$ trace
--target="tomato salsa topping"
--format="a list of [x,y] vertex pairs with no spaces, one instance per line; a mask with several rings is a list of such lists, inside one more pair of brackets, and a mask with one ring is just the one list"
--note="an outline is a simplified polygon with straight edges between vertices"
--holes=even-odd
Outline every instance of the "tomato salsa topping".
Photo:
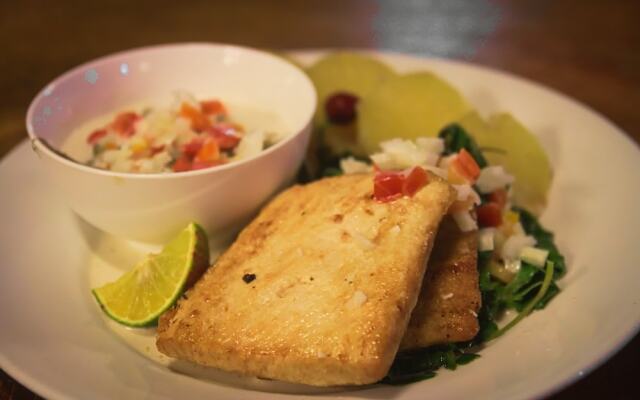
[[428,176],[426,172],[423,168],[417,166],[409,170],[401,171],[377,171],[374,177],[374,199],[380,202],[389,202],[404,196],[412,197],[414,194],[428,183]]

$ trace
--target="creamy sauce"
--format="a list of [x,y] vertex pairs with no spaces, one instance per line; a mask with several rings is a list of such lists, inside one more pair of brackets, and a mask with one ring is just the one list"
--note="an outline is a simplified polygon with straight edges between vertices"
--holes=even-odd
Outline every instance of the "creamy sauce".
[[[70,157],[84,164],[92,158],[92,146],[87,143],[87,138],[92,132],[109,124],[118,113],[126,111],[135,111],[140,113],[147,108],[168,108],[169,104],[156,104],[159,102],[147,101],[144,101],[122,107],[115,111],[87,121],[73,130],[60,147],[61,151]],[[277,113],[252,106],[244,104],[230,103],[224,102],[225,106],[228,110],[230,119],[239,123],[245,127],[246,132],[261,131],[272,133],[278,138],[274,141],[280,141],[292,132],[285,122]]]
[[[218,384],[254,390],[270,392],[300,394],[327,393],[347,390],[340,387],[322,388],[243,376],[213,368],[200,366],[189,362],[174,359],[164,355],[158,351],[155,344],[156,334],[156,328],[131,328],[121,325],[105,316],[96,302],[94,311],[102,315],[106,327],[122,341],[131,348],[151,361],[175,372]],[[130,241],[96,231],[92,232],[91,242],[92,252],[89,261],[89,280],[87,289],[101,286],[116,279],[143,258],[145,254],[160,251],[160,247]],[[228,247],[233,238],[219,236],[210,241],[211,258],[212,262]]]

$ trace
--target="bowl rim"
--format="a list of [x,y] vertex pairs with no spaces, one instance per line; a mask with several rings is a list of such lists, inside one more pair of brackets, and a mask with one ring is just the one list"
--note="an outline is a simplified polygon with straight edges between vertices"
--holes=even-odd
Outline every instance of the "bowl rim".
[[[247,164],[275,152],[294,140],[310,128],[317,105],[317,93],[314,85],[308,76],[301,68],[269,51],[240,45],[211,42],[177,42],[179,43],[160,44],[133,48],[112,53],[87,61],[68,70],[55,78],[48,83],[34,96],[29,105],[25,120],[28,135],[31,142],[31,147],[38,156],[40,152],[60,163],[79,171],[109,177],[147,180],[176,179],[218,173]],[[66,158],[52,150],[42,143],[42,139],[35,135],[32,123],[35,116],[35,107],[43,97],[48,96],[47,92],[84,70],[101,64],[107,61],[132,53],[153,52],[163,50],[174,50],[183,48],[218,49],[230,49],[265,56],[284,65],[294,73],[302,77],[308,89],[312,92],[310,108],[304,125],[293,129],[291,134],[258,154],[248,158],[208,168],[198,170],[166,173],[151,173],[119,172],[91,167]]]

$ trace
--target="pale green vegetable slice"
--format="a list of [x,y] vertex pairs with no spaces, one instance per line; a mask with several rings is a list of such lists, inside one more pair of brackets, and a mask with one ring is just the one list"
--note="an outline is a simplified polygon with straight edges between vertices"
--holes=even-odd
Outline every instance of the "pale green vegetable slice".
[[514,203],[539,215],[546,205],[548,192],[551,185],[553,175],[550,162],[545,151],[536,137],[511,115],[507,113],[492,115],[486,122],[476,113],[471,113],[459,120],[460,125],[475,138],[490,164],[504,166],[509,173],[515,176],[515,182],[513,186]]
[[183,292],[199,278],[209,265],[209,252],[206,234],[199,225],[192,223],[164,247],[161,253],[148,255],[130,271],[124,274],[117,280],[92,290],[93,294],[103,310],[109,317],[122,324],[134,327],[147,326],[155,323],[160,315],[176,302]]
[[359,124],[358,141],[365,151],[370,154],[376,152],[380,142],[396,138],[415,139],[419,137],[433,137],[438,135],[439,131],[448,124],[457,120],[470,111],[470,107],[460,93],[452,86],[432,73],[428,72],[418,72],[389,79],[379,85],[361,101],[358,111],[359,115]]
[[383,81],[395,76],[395,72],[384,63],[366,55],[350,52],[336,52],[323,57],[306,70],[315,85],[318,97],[318,105],[314,121],[318,124],[323,124],[326,120],[324,105],[328,97],[340,91],[348,92],[362,98]]

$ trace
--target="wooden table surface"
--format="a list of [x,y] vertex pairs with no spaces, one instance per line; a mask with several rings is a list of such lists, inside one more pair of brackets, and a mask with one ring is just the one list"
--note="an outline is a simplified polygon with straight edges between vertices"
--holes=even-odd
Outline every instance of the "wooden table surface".
[[[422,55],[461,59],[511,72],[545,84],[569,95],[599,111],[628,133],[636,143],[640,143],[640,26],[640,1],[544,0],[510,1],[452,0],[430,1],[411,0],[395,1],[222,1],[170,2],[144,0],[140,1],[83,2],[41,1],[0,2],[0,93],[0,158],[25,138],[24,117],[29,101],[48,81],[77,64],[114,51],[151,44],[187,41],[225,42],[274,49],[285,49],[341,47],[386,49]],[[640,338],[636,338],[609,361],[582,380],[554,395],[553,399],[594,398],[623,399],[640,398],[640,390],[637,385]],[[0,369],[0,400],[39,398]]]

